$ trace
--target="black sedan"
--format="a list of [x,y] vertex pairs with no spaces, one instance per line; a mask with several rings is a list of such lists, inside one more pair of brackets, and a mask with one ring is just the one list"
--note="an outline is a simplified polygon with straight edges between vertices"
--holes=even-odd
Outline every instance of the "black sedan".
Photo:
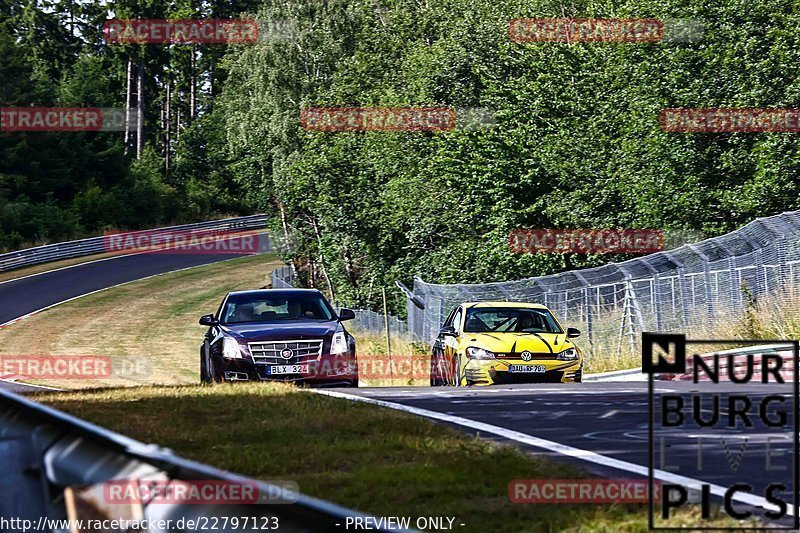
[[208,327],[200,353],[201,380],[208,383],[226,381],[287,381],[358,386],[358,372],[355,339],[344,328],[343,321],[355,318],[353,310],[343,308],[337,313],[321,293],[314,289],[267,289],[261,290],[231,292],[226,295],[215,315],[204,315],[200,320],[200,324]]

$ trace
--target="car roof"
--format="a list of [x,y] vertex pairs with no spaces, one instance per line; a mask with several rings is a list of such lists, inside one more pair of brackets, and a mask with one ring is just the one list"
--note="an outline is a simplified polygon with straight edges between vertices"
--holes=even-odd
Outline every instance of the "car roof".
[[504,308],[521,308],[544,309],[548,309],[545,305],[537,303],[525,302],[492,301],[483,301],[481,302],[465,302],[461,305],[468,307],[483,308],[491,308],[495,307]]
[[297,294],[321,294],[319,290],[315,289],[293,288],[281,288],[279,289],[259,289],[239,291],[232,291],[227,294],[233,296],[240,296],[244,295],[249,296],[273,296]]

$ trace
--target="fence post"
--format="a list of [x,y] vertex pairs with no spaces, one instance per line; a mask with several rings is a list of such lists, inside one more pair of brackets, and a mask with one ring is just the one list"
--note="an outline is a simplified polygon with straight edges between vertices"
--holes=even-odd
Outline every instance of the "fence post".
[[579,272],[575,270],[574,274],[577,279],[582,283],[583,287],[582,292],[583,306],[586,318],[587,340],[591,348],[593,345],[593,317],[591,307],[589,289],[590,291],[590,285],[584,276]]
[[728,265],[730,284],[730,294],[732,311],[736,312],[740,310],[739,299],[741,287],[739,281],[739,273],[735,266],[735,258],[729,255],[728,261]]
[[[689,324],[689,314],[690,312],[688,302],[688,293],[685,274],[685,267],[684,263],[672,254],[668,252],[663,253],[677,266],[678,272],[678,282],[679,286],[678,289],[681,301],[682,317],[681,323],[685,329]],[[674,292],[674,284],[673,286],[673,294]]]
[[593,346],[593,314],[591,309],[591,305],[589,292],[589,288],[585,287],[583,290],[584,308],[586,316],[587,339],[590,346]]
[[756,274],[755,278],[757,286],[753,289],[753,295],[757,296],[761,294],[766,293],[768,289],[767,276],[763,261],[763,256],[762,249],[757,249],[755,252]]
[[387,355],[389,359],[390,373],[390,382],[393,383],[393,370],[391,348],[390,339],[389,318],[385,288],[383,287],[381,288],[383,303],[383,310],[385,330],[386,339]]
[[[786,238],[782,235],[777,241],[776,245],[777,247],[778,262],[779,268],[778,280],[779,288],[783,289],[787,287],[788,284],[794,282],[788,278],[790,278],[790,271],[787,259],[787,249]],[[780,291],[781,293],[785,293],[785,291]]]
[[661,307],[660,282],[660,277],[658,273],[654,271],[653,276],[653,298],[656,328],[657,331],[663,331],[663,315]]

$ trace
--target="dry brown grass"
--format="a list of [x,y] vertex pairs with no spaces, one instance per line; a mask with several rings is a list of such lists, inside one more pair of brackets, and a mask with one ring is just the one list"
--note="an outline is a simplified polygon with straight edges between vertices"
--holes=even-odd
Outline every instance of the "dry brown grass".
[[418,343],[409,342],[406,338],[394,334],[390,336],[391,357],[387,354],[386,337],[375,332],[363,332],[351,327],[351,333],[357,338],[357,353],[359,361],[359,382],[361,386],[428,386],[430,382],[427,371],[429,367],[429,347]]
[[[689,339],[767,340],[800,338],[800,290],[785,289],[778,292],[773,292],[757,298],[752,298],[745,290],[741,293],[746,303],[745,310],[737,314],[728,313],[716,315],[713,324],[709,324],[705,308],[695,309],[688,319],[689,327],[676,330],[686,334]],[[621,312],[607,315],[595,323],[594,343],[587,358],[587,372],[603,372],[641,366],[640,338],[637,333],[634,346],[630,344],[628,336],[623,339],[620,353],[618,354]],[[733,348],[730,344],[706,345],[707,352]]]

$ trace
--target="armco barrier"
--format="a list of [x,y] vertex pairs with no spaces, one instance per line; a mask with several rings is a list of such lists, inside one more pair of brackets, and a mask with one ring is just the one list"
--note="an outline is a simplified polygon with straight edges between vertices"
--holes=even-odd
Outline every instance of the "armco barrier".
[[[734,378],[740,377],[747,372],[747,356],[766,354],[782,358],[780,375],[788,382],[793,381],[794,363],[793,349],[785,344],[773,344],[748,347],[701,354],[700,357],[711,370],[717,367],[720,381],[728,381],[729,372],[733,372]],[[659,374],[657,379],[669,381],[692,381],[694,369],[692,365],[692,358],[687,358],[687,372],[679,374]],[[758,382],[761,378],[761,365],[754,365],[752,379]],[[706,382],[709,378],[701,367],[698,371],[698,379]],[[713,365],[714,356],[718,357],[718,365]],[[730,363],[732,363],[733,369],[729,370]]]
[[[103,236],[90,238],[29,248],[0,255],[0,272],[60,260],[105,253],[106,242]],[[155,229],[151,231],[164,232],[173,231],[177,232],[193,230],[224,231],[253,230],[252,229],[266,228],[267,215],[252,215],[248,216],[203,222]]]
[[[729,360],[733,362],[734,370],[734,376],[738,377],[745,373],[747,368],[747,355],[752,354],[768,354],[778,356],[782,359],[782,368],[781,375],[788,383],[793,379],[794,359],[792,348],[784,344],[772,344],[746,347],[702,354],[699,355],[711,369],[718,368],[720,381],[727,381]],[[643,373],[641,367],[629,369],[584,375],[584,382],[614,382],[647,381],[647,374]],[[655,379],[662,381],[691,381],[693,377],[693,368],[691,364],[691,358],[687,360],[688,367],[686,373],[676,374],[657,374]],[[760,380],[761,372],[760,366],[756,365],[753,370],[753,377],[756,381]],[[702,380],[707,380],[708,376],[702,370],[699,375]],[[715,355],[719,358],[716,366],[712,363]]]
[[[208,530],[237,532],[261,530],[269,519],[273,530],[276,520],[279,531],[332,531],[345,530],[347,518],[366,517],[366,515],[294,491],[281,503],[171,503],[144,501],[132,511],[130,506],[111,504],[103,497],[75,502],[76,490],[104,485],[113,480],[153,480],[166,484],[178,480],[191,483],[206,482],[255,487],[260,495],[287,494],[281,486],[250,479],[176,456],[170,450],[136,441],[4,390],[0,390],[0,455],[3,459],[3,467],[0,471],[0,517],[6,520],[18,519],[17,527],[7,522],[4,531],[22,531],[22,521],[28,520],[28,530],[47,531],[70,530],[54,526],[50,520],[84,519],[99,520],[130,519],[150,522],[150,531],[189,531],[177,521],[205,524]],[[152,523],[159,520],[171,520],[172,527],[153,529]],[[225,431],[209,421],[208,431]]]

